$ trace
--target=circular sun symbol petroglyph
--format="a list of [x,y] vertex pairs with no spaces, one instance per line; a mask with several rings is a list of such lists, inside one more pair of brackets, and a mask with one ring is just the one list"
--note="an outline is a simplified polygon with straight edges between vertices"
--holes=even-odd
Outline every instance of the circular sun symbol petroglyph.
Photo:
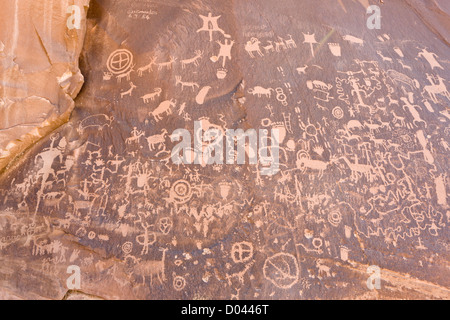
[[243,263],[249,261],[253,256],[253,245],[249,242],[240,242],[234,244],[231,251],[231,256],[234,262],[237,263]]
[[114,74],[121,74],[126,72],[131,68],[133,61],[133,56],[131,52],[125,49],[121,49],[114,51],[109,57],[107,63],[107,67],[110,72]]
[[344,117],[344,113],[342,109],[343,108],[338,107],[335,107],[332,111],[332,115],[337,119],[342,119]]
[[300,272],[297,260],[293,255],[284,253],[279,253],[274,255],[266,260],[263,269],[263,273],[265,278],[273,283],[276,287],[284,289],[288,289],[298,282],[299,278]]
[[122,251],[127,255],[131,253],[133,248],[133,243],[131,242],[125,242],[122,246]]
[[180,291],[184,289],[186,285],[186,279],[180,276],[176,276],[173,280],[173,284],[174,288],[176,291]]
[[188,201],[192,196],[192,190],[191,186],[188,181],[184,180],[179,180],[174,183],[174,184],[171,189],[170,193],[171,199],[177,203],[184,203]]
[[331,211],[328,216],[328,221],[335,227],[337,227],[340,223],[342,221],[342,217],[341,213],[337,210],[333,210],[335,211]]

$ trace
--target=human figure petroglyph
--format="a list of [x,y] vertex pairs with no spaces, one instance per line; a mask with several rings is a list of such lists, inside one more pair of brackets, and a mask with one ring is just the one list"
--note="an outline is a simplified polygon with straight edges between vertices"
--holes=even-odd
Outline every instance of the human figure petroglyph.
[[56,178],[56,174],[54,169],[52,167],[55,159],[58,157],[62,163],[63,157],[63,152],[67,144],[64,136],[61,140],[56,148],[54,145],[59,135],[55,135],[51,137],[52,141],[50,147],[45,149],[42,153],[38,154],[35,160],[36,164],[39,158],[43,161],[43,167],[38,171],[37,175],[42,177],[43,183],[47,182],[48,178],[52,176]]
[[232,60],[231,53],[232,48],[235,42],[234,40],[230,41],[226,39],[223,44],[221,41],[216,41],[217,45],[218,43],[220,47],[220,50],[218,55],[217,57],[219,61],[221,57],[222,59],[223,57],[222,66],[224,68],[225,68],[226,62],[227,59]]
[[369,107],[363,100],[362,95],[363,93],[366,97],[366,92],[360,87],[359,82],[355,77],[351,77],[349,81],[352,87],[351,93],[352,95],[356,95],[357,98],[359,103],[356,106],[356,108],[361,107]]
[[140,219],[136,222],[140,222],[141,226],[144,230],[144,233],[137,236],[136,237],[136,242],[141,245],[142,245],[141,255],[145,255],[148,254],[149,248],[149,247],[155,243],[156,243],[157,239],[156,233],[148,230],[155,225],[148,223],[149,222],[143,220],[145,220],[145,218],[142,213],[138,213]]
[[419,52],[416,59],[420,57],[422,57],[426,59],[432,69],[437,68],[444,69],[439,63],[439,62],[435,59],[439,57],[435,54],[436,53],[430,52],[425,48],[420,52]]
[[[373,93],[381,89],[381,83],[374,77],[376,76],[367,77],[367,73],[363,68],[359,71],[348,71],[346,72],[338,71],[338,73],[342,73],[348,75],[347,79],[336,78],[336,83],[337,91],[339,95],[339,100],[345,101],[349,105],[351,105],[349,110],[351,117],[356,117],[356,112],[360,112],[360,108],[363,107],[370,109],[373,114],[375,108],[367,104],[362,98],[369,100]],[[345,95],[342,85],[346,83],[350,85],[351,89],[350,94],[357,97],[358,103],[352,105],[350,102],[349,95]],[[357,75],[361,75],[364,76],[363,82],[357,78]],[[360,65],[364,65],[365,62],[360,62]]]
[[230,38],[231,36],[225,33],[225,31],[220,28],[218,24],[218,20],[221,16],[221,15],[213,17],[211,11],[207,16],[199,15],[203,22],[203,26],[199,29],[198,28],[197,33],[202,32],[209,32],[210,42],[214,41],[213,40],[213,34],[214,32],[218,32],[222,34],[225,38]]
[[[157,180],[153,175],[154,171],[150,169],[148,163],[142,163],[138,161],[124,168],[127,172],[127,174],[121,176],[126,178],[125,193],[129,196],[140,194],[148,195],[148,193],[152,187],[149,182],[150,180],[154,181]],[[126,213],[127,208],[129,205],[129,199],[123,205],[118,208],[118,212],[121,217]],[[146,199],[144,208],[147,210],[153,210],[154,208]],[[139,214],[140,219],[136,221],[142,222],[144,219],[141,212]]]

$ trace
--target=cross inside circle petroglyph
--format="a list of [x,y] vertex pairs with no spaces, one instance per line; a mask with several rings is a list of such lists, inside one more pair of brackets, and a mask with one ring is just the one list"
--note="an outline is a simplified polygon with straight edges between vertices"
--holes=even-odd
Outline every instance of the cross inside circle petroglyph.
[[274,255],[266,260],[263,269],[263,273],[265,278],[273,283],[277,287],[283,289],[287,289],[291,287],[299,281],[300,271],[298,263],[296,259],[293,255],[284,253],[280,253]]
[[239,243],[235,243],[232,248],[231,254],[232,258],[235,263],[247,262],[248,261],[252,258],[253,254],[253,246],[251,243],[247,242],[241,242]]
[[109,57],[107,63],[107,67],[110,72],[114,74],[121,74],[126,72],[131,68],[133,61],[133,56],[131,52],[125,49],[121,49],[114,51]]

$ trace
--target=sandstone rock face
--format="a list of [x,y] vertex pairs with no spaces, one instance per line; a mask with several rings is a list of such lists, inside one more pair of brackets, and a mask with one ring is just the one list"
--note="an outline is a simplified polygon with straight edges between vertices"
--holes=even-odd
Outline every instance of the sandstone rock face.
[[[95,0],[29,3],[27,12],[37,18],[25,20],[16,14],[21,31],[10,22],[8,31],[1,28],[0,39],[4,43],[2,66],[1,147],[5,150],[8,143],[49,118],[56,117],[45,138],[43,131],[20,158],[0,174],[0,298],[81,299],[449,299],[449,209],[450,93],[449,8],[445,1],[400,0],[379,2],[358,0],[316,1],[220,1],[216,0],[164,1]],[[75,4],[88,13],[80,29],[68,30],[66,7]],[[256,131],[248,140],[219,138],[237,129]],[[78,94],[84,75],[85,83],[67,123],[60,117],[73,108],[73,98]],[[375,4],[381,9],[381,29],[376,29],[376,8],[367,13],[368,6]],[[9,21],[18,11],[16,2],[8,1]],[[180,152],[194,163],[177,163],[175,155]],[[244,164],[234,162],[245,152]]]
[[86,15],[89,0],[65,1],[46,0],[42,1],[30,1],[6,0],[0,16],[0,138],[0,171],[19,153],[22,152],[44,135],[66,121],[75,104],[73,100],[80,90],[84,80],[78,66],[78,62],[84,39]]

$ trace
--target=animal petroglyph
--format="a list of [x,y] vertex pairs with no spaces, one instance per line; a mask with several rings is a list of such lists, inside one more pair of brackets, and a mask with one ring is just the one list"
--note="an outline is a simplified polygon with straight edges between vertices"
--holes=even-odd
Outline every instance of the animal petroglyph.
[[148,115],[152,115],[157,122],[161,120],[162,120],[163,116],[165,115],[169,115],[173,113],[173,110],[176,106],[176,101],[174,100],[167,100],[165,101],[160,103],[160,105],[152,112]]
[[165,263],[167,248],[160,249],[162,252],[162,256],[161,260],[152,260],[139,262],[133,269],[133,274],[137,276],[142,276],[142,279],[144,286],[145,284],[146,277],[150,277],[150,285],[153,285],[153,278],[155,275],[161,284],[167,280],[165,273]]
[[245,44],[245,49],[251,58],[255,58],[255,56],[254,54],[256,53],[261,57],[265,56],[264,55],[261,50],[261,46],[260,48],[261,43],[257,38],[253,38]]
[[199,88],[199,84],[194,82],[184,82],[181,80],[181,76],[176,76],[176,86],[181,85],[181,89],[183,92],[185,86],[186,87],[190,87],[194,92],[195,90],[195,88]]
[[[0,168],[0,228],[1,280],[0,297],[58,299],[65,291],[67,266],[80,266],[81,291],[112,299],[319,299],[414,298],[439,299],[450,296],[444,278],[449,247],[446,234],[450,220],[448,158],[450,150],[450,94],[447,87],[450,58],[444,39],[448,38],[427,6],[420,7],[421,19],[384,19],[383,32],[360,29],[365,13],[358,1],[253,1],[197,1],[134,1],[118,6],[105,1],[95,4],[79,30],[57,30],[59,8],[45,4],[44,26],[35,25],[46,47],[40,47],[37,34],[33,70],[20,53],[24,46],[4,33],[0,72],[4,78],[0,90],[0,164],[9,162]],[[367,291],[368,263],[383,264],[381,290]],[[401,11],[408,17],[418,16],[404,2],[382,9],[386,17]],[[82,39],[87,36],[81,54],[56,55]],[[31,144],[15,153],[15,148],[29,139]],[[52,43],[68,31],[64,44]],[[15,15],[4,5],[5,17]],[[20,2],[20,9],[26,9],[26,0]],[[49,89],[42,94],[37,90],[43,86]],[[14,30],[29,30],[20,24]],[[352,18],[359,9],[361,17]]]
[[345,35],[344,37],[343,35],[343,40],[347,41],[352,44],[357,44],[361,46],[365,45],[364,44],[364,41],[362,39],[349,35]]
[[268,98],[270,98],[273,91],[275,90],[272,88],[265,88],[258,86],[254,87],[256,88],[250,89],[249,88],[248,93],[255,95],[259,97],[265,96]]
[[142,98],[144,103],[149,103],[150,101],[154,101],[158,96],[159,98],[162,92],[162,89],[160,88],[156,88],[153,93],[148,94],[141,97]]
[[199,60],[201,60],[204,52],[200,50],[197,50],[193,53],[195,53],[195,56],[193,58],[181,60],[183,70],[184,69],[185,69],[187,65],[193,64],[198,67],[199,65]]

